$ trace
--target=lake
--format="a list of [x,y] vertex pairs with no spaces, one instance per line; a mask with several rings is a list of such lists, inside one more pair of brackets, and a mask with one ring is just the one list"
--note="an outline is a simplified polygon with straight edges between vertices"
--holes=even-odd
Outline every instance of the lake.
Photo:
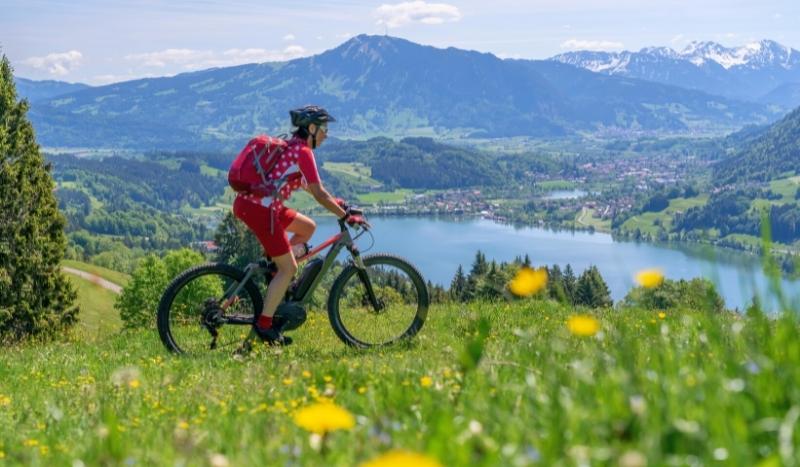
[[[762,297],[768,297],[768,281],[756,257],[721,248],[693,245],[668,246],[645,243],[614,241],[610,234],[600,233],[557,231],[528,227],[522,228],[501,224],[485,219],[453,219],[410,217],[370,217],[376,244],[366,253],[385,252],[402,256],[414,263],[426,279],[448,287],[459,264],[468,272],[478,250],[484,252],[488,260],[511,261],[517,256],[528,254],[534,265],[571,264],[576,276],[591,265],[597,266],[608,285],[615,302],[623,298],[634,285],[634,275],[642,269],[658,267],[671,279],[706,277],[715,283],[728,308],[745,309],[750,302],[755,290]],[[318,229],[311,243],[318,244],[338,230],[335,218],[317,216]],[[800,281],[782,280],[782,286],[790,298],[800,297]],[[372,242],[366,235],[358,241],[362,251],[366,251]],[[765,307],[775,307],[773,300],[764,300]]]
[[555,190],[547,192],[542,198],[545,199],[559,200],[566,199],[577,199],[586,196],[589,192],[577,189],[572,190]]

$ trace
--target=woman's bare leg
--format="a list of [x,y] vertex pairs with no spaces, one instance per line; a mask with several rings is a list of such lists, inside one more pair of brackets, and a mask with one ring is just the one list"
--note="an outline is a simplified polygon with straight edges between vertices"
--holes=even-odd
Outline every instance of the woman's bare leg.
[[298,212],[295,218],[287,227],[286,230],[293,233],[290,243],[291,245],[295,245],[308,242],[311,238],[316,228],[315,222],[310,218]]

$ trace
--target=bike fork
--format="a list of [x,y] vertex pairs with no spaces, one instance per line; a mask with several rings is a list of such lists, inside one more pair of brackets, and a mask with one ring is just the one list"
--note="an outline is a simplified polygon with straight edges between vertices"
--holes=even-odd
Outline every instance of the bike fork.
[[383,304],[377,299],[370,279],[363,261],[360,256],[355,256],[354,263],[357,269],[357,274],[366,290],[368,299],[373,307],[375,313],[379,313],[383,308]]

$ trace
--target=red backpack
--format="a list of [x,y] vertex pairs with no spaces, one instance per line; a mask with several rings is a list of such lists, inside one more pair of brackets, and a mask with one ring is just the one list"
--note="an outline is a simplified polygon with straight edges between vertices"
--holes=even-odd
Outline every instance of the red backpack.
[[234,160],[229,170],[228,177],[229,184],[234,191],[255,194],[261,196],[272,195],[275,189],[274,183],[270,182],[267,177],[277,163],[288,144],[283,138],[260,135],[250,140]]

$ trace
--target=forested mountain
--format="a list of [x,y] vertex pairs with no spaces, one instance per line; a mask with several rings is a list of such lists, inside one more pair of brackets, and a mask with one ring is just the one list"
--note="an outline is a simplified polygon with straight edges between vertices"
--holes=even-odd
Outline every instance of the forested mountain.
[[260,131],[279,132],[287,130],[287,109],[312,102],[325,106],[340,119],[331,131],[340,136],[391,135],[510,136],[517,135],[544,136],[564,135],[578,130],[619,129],[670,131],[733,128],[749,123],[767,123],[773,116],[772,111],[758,104],[742,103],[698,92],[639,80],[605,76],[568,66],[548,62],[501,60],[493,55],[451,48],[438,49],[387,36],[360,35],[331,50],[315,56],[279,63],[253,64],[188,73],[168,78],[144,79],[83,90],[35,104],[31,113],[41,143],[53,146],[162,148],[238,146],[242,139]]
[[716,167],[714,173],[715,178],[719,184],[727,184],[739,182],[763,182],[789,174],[794,175],[800,174],[800,108],[798,108],[755,138],[751,140],[735,155],[720,162]]
[[[787,91],[786,86],[796,86],[800,81],[800,52],[769,40],[764,40],[739,47],[726,47],[714,42],[691,42],[681,52],[665,47],[648,47],[636,52],[627,51],[617,52],[576,51],[557,55],[552,60],[576,66],[602,74],[640,79],[694,89],[731,98],[765,102],[791,108],[800,105],[800,96]],[[778,96],[792,99],[779,101]]]
[[17,77],[16,76],[15,81],[19,97],[26,99],[30,102],[33,102],[58,96],[90,88],[90,86],[82,83],[72,83],[50,80],[38,81]]

